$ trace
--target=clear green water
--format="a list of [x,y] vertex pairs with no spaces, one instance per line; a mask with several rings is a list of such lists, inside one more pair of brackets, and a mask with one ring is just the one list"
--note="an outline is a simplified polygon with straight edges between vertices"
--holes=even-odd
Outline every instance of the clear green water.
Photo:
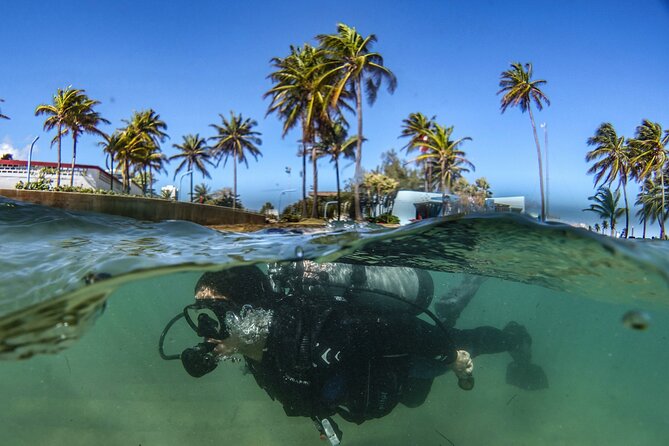
[[[548,372],[550,389],[528,392],[505,384],[506,353],[475,358],[476,387],[471,393],[460,390],[452,373],[437,379],[425,404],[412,410],[399,405],[390,416],[358,426],[341,421],[345,445],[450,445],[439,432],[458,445],[663,445],[669,437],[667,371],[669,367],[668,249],[665,244],[615,241],[562,227],[548,227],[513,218],[463,219],[390,232],[344,232],[333,234],[221,234],[184,223],[146,224],[108,217],[76,215],[0,201],[0,359],[3,405],[0,427],[1,444],[13,445],[220,445],[323,445],[309,419],[286,417],[279,403],[271,401],[239,364],[224,363],[204,378],[190,378],[176,361],[164,362],[157,354],[157,340],[166,322],[192,299],[194,284],[202,271],[245,261],[289,260],[302,251],[307,258],[374,264],[404,264],[431,269],[439,295],[457,285],[464,272],[490,276],[458,321],[458,327],[503,326],[511,319],[524,323],[533,335],[534,360]],[[631,308],[650,312],[650,327],[644,331],[630,330],[620,319]],[[198,340],[183,327],[178,327],[166,345],[178,350]],[[111,271],[116,278],[86,286],[81,279],[86,273]],[[97,306],[106,299],[107,307],[100,317]]]

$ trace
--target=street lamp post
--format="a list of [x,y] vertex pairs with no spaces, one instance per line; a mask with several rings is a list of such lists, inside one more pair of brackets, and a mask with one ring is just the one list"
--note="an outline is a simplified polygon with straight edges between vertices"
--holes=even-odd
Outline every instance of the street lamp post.
[[30,182],[31,165],[32,155],[34,145],[39,138],[39,136],[36,136],[32,142],[30,147],[28,160],[27,171],[27,180],[26,184],[27,186]]
[[181,175],[179,182],[179,187],[177,190],[177,201],[180,201],[180,194],[182,182],[183,178],[188,175],[192,175],[193,171],[192,169]]
[[548,140],[548,136],[547,123],[543,123],[539,126],[544,129],[544,137],[545,163],[545,173],[546,177],[545,192],[546,190],[545,204],[546,218],[550,218],[549,205],[549,163]]

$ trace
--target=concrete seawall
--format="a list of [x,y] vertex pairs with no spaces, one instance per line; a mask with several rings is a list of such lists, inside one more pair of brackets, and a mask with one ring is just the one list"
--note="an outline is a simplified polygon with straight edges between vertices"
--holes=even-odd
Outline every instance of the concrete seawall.
[[253,224],[262,224],[266,221],[262,214],[236,210],[224,207],[181,202],[176,202],[160,199],[110,195],[89,194],[65,192],[40,191],[13,189],[0,189],[0,195],[11,199],[70,210],[95,212],[130,217],[139,220],[157,221],[168,220],[185,220],[204,225]]

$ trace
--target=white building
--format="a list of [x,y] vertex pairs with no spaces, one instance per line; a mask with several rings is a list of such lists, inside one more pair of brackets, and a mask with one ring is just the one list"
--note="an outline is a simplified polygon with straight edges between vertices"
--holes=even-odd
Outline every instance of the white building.
[[[417,191],[399,190],[393,204],[392,214],[396,216],[400,219],[400,224],[404,225],[417,220],[462,212],[473,207],[460,202],[460,198],[455,195]],[[516,197],[496,197],[486,199],[484,208],[479,210],[481,212],[514,212],[525,213],[525,196],[518,196]]]
[[[121,192],[123,182],[97,166],[76,164],[73,172],[70,164],[62,163],[60,186],[70,185],[70,180],[73,174],[73,186],[99,190],[111,190],[113,185],[113,190]],[[23,160],[0,160],[0,189],[13,189],[20,180],[25,184],[28,180],[28,162]],[[36,182],[41,175],[55,186],[57,163],[32,161],[29,182]],[[142,189],[136,184],[131,181],[130,194],[142,195]]]

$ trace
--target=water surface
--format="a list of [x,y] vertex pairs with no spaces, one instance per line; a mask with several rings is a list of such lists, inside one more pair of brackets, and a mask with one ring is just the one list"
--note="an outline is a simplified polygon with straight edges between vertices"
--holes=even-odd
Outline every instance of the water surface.
[[[3,416],[0,420],[0,437],[11,445],[133,445],[230,444],[247,445],[322,444],[309,419],[286,417],[279,403],[271,401],[239,364],[224,363],[200,380],[189,377],[177,361],[161,361],[157,351],[158,336],[167,322],[192,300],[194,284],[203,272],[236,265],[303,258],[370,265],[410,266],[430,270],[439,297],[458,285],[465,273],[489,277],[458,322],[458,327],[503,326],[512,319],[525,324],[533,336],[534,360],[549,374],[550,388],[538,392],[524,391],[505,384],[507,353],[478,357],[475,361],[476,388],[470,392],[460,391],[451,373],[437,379],[427,402],[415,410],[398,406],[390,416],[357,426],[341,421],[345,445],[448,445],[487,445],[660,445],[669,437],[666,418],[669,390],[664,377],[669,364],[667,345],[669,314],[669,248],[662,242],[615,240],[561,225],[541,225],[517,216],[473,217],[429,222],[396,230],[340,230],[323,233],[268,232],[249,234],[222,233],[185,222],[146,223],[111,216],[71,213],[0,199],[0,375],[3,385]],[[188,329],[178,325],[168,338],[167,348],[179,349],[198,341]],[[621,321],[629,310],[649,312],[650,320],[647,330],[632,330]],[[95,280],[102,273],[111,274],[110,280]]]

